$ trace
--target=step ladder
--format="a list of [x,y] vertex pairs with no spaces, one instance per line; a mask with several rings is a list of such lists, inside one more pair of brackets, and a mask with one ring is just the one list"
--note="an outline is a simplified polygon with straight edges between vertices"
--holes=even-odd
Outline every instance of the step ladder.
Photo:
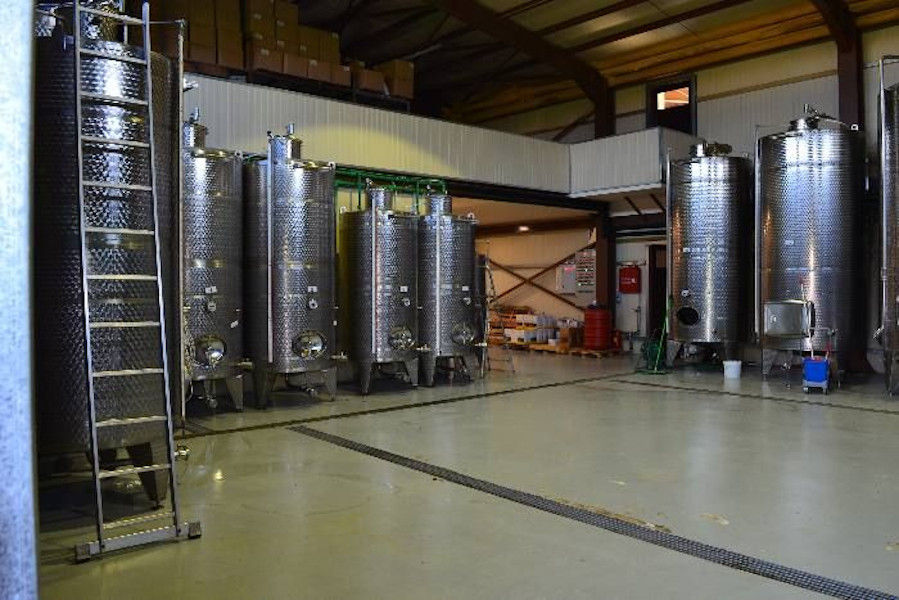
[[[89,401],[89,419],[93,481],[96,501],[96,540],[75,545],[75,558],[79,561],[110,552],[162,540],[199,537],[202,532],[199,522],[188,523],[181,520],[174,463],[178,453],[174,444],[166,347],[163,294],[160,267],[160,251],[153,119],[149,3],[143,2],[141,19],[87,6],[84,0],[75,0],[73,4],[73,23],[77,149],[82,282],[83,288],[86,373]],[[163,507],[145,514],[107,521],[104,509],[103,482],[108,479],[136,475],[154,475],[167,474],[169,502],[166,506],[163,497],[155,498]],[[103,281],[144,282],[154,288],[159,315],[151,320],[111,321],[94,315],[89,285]],[[98,437],[112,430],[120,434],[126,428],[155,426],[164,428],[165,458],[158,461],[154,458],[147,464],[104,469],[101,464]],[[86,200],[91,192],[102,206],[106,189],[149,194],[152,200],[152,229],[110,228],[88,222]],[[142,98],[130,98],[96,94],[82,88],[82,69],[85,56],[136,64],[147,71]],[[94,345],[105,333],[118,329],[122,335],[138,330],[152,330],[151,339],[158,337],[157,359],[151,364],[115,369],[95,370]],[[101,144],[123,147],[146,153],[149,166],[148,181],[137,183],[116,181],[114,176],[104,180],[89,179],[85,171],[85,144]],[[149,241],[155,260],[155,273],[97,273],[90,259],[92,249],[97,249],[96,240],[111,234],[125,239],[138,238]],[[110,104],[129,107],[146,115],[146,140],[139,141],[92,136],[85,133],[82,106],[91,104]],[[81,19],[92,16],[121,23],[125,32],[129,26],[142,28],[143,57],[124,56],[84,47]],[[98,417],[98,405],[109,406],[122,396],[112,391],[114,383],[127,384],[129,378],[159,378],[162,390],[161,407],[153,414],[114,418]]]
[[[498,345],[489,345],[489,341],[494,330],[490,322],[489,312],[496,310],[496,290],[492,270],[488,259],[484,266],[486,274],[487,290],[487,302],[488,312],[485,343],[488,343],[485,354],[486,360],[487,370],[500,371],[515,373],[514,356],[512,351],[508,344]],[[504,333],[502,327],[500,327],[500,333]]]

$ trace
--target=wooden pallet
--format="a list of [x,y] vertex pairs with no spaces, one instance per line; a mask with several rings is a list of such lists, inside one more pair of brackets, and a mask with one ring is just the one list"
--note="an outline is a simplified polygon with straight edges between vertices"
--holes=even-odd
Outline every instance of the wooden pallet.
[[542,352],[560,354],[568,354],[570,349],[566,346],[561,345],[543,344],[530,344],[529,350],[537,352]]
[[595,350],[582,348],[570,348],[569,354],[577,356],[582,356],[596,358],[603,358],[622,354],[620,349]]

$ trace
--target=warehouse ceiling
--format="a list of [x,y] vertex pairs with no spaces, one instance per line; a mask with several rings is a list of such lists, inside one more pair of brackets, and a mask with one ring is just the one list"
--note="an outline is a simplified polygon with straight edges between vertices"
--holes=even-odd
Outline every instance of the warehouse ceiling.
[[477,123],[563,101],[582,98],[593,89],[590,74],[600,73],[599,82],[613,88],[693,71],[697,69],[826,39],[831,36],[818,5],[845,1],[862,31],[899,22],[897,0],[631,0],[387,0],[297,0],[305,23],[340,32],[343,55],[373,64],[397,58],[415,61],[417,109],[421,112],[440,115],[462,122]]

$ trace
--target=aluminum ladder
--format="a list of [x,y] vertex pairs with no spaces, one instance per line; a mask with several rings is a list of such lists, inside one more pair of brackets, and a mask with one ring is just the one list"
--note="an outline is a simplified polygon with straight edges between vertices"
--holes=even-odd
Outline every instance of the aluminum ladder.
[[[178,453],[174,443],[166,346],[159,231],[152,98],[151,48],[149,2],[143,2],[141,18],[101,10],[85,5],[83,0],[74,0],[73,7],[74,68],[79,202],[79,220],[84,317],[86,373],[89,401],[89,420],[93,482],[96,501],[96,540],[77,544],[75,548],[75,560],[82,561],[101,554],[163,540],[198,537],[203,533],[199,522],[186,523],[181,520],[174,463]],[[109,321],[92,318],[90,282],[104,280],[153,282],[158,304],[158,319],[154,321]],[[158,362],[131,369],[96,371],[94,365],[92,334],[101,328],[154,328],[159,334]],[[169,505],[144,515],[107,521],[104,516],[103,481],[110,478],[164,472],[168,475]],[[158,423],[163,427],[166,448],[165,459],[157,464],[104,469],[101,465],[98,432],[107,428],[145,427],[148,423]],[[103,378],[139,378],[162,377],[164,413],[125,418],[110,418],[98,421],[98,397],[97,382]],[[127,229],[92,226],[88,223],[86,205],[87,190],[106,189],[150,194],[152,198],[153,229]],[[150,237],[155,258],[155,274],[114,274],[94,272],[90,260],[93,238],[103,234]],[[99,181],[85,179],[84,144],[101,144],[128,147],[148,154],[150,180],[140,184],[124,183],[113,178]],[[82,87],[82,63],[85,56],[138,64],[145,69],[145,85],[142,98],[130,98],[90,93]],[[126,106],[146,114],[146,141],[105,138],[87,135],[84,130],[82,105],[93,103]],[[129,26],[142,29],[143,54],[141,58],[115,54],[83,46],[82,20],[86,15],[121,23],[126,32]]]

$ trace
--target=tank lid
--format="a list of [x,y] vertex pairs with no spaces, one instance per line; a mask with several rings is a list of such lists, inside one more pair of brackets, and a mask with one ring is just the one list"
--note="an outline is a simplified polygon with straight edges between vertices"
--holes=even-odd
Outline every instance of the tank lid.
[[288,154],[287,158],[298,160],[301,158],[302,154],[301,155],[302,140],[295,135],[295,123],[288,123],[286,126],[286,134],[275,135],[269,132],[269,136],[270,140],[282,140],[288,145]]
[[717,156],[728,156],[732,151],[731,145],[715,142],[709,142],[704,140],[692,146],[690,152],[692,157]]
[[807,103],[804,108],[805,116],[796,119],[790,122],[790,131],[829,130],[847,130],[856,128],[850,126],[827,114],[820,111]]
[[182,142],[185,148],[197,148],[206,146],[206,136],[208,132],[208,128],[200,123],[200,112],[197,106],[192,112],[188,120],[183,123],[182,130]]
[[449,194],[434,193],[430,193],[425,196],[425,206],[426,214],[431,215],[448,215],[452,214],[452,198]]
[[394,192],[384,187],[377,187],[369,185],[366,189],[366,203],[365,208],[369,209],[373,208],[380,211],[389,211],[393,210],[394,202]]

